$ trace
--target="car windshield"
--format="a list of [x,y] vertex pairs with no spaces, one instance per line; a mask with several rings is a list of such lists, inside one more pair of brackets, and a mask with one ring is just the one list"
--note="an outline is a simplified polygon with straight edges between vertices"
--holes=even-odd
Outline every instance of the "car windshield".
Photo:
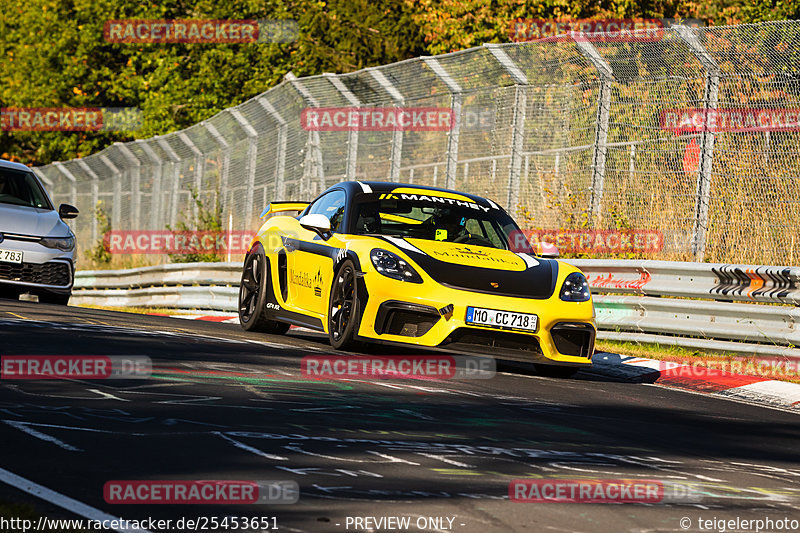
[[516,224],[505,212],[492,208],[487,208],[471,202],[460,202],[467,205],[458,205],[454,202],[444,205],[437,201],[428,201],[423,195],[422,199],[382,199],[362,201],[355,204],[355,223],[354,234],[370,234],[469,244],[523,252],[531,252],[529,244]]
[[44,192],[33,174],[29,172],[12,169],[0,168],[0,203],[47,209],[52,209]]

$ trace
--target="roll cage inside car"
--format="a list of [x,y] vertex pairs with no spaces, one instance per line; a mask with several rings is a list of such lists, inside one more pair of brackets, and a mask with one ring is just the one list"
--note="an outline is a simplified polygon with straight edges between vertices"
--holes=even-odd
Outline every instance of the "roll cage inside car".
[[[361,207],[365,196],[372,196],[377,204],[380,193],[390,193],[398,184],[374,183],[365,186],[360,182],[344,182],[327,190],[307,205],[297,218],[310,214],[322,214],[331,221],[331,233],[358,235],[372,234],[359,218],[362,213]],[[467,228],[470,234],[474,234],[479,240],[472,243],[498,248],[529,253],[533,253],[527,241],[519,228],[510,216],[492,202],[488,202],[493,208],[485,207],[489,212],[485,216],[475,215],[468,209],[456,208],[462,210],[466,220],[473,223],[473,229]],[[406,235],[402,233],[393,236],[429,239],[433,240],[434,227],[425,225],[422,220],[400,214],[391,218],[402,229],[404,222],[419,224],[419,231],[412,226],[406,226],[409,230]],[[430,196],[451,195],[453,191],[409,185],[400,187],[417,189],[428,192]],[[486,200],[462,193],[458,193],[476,204],[484,204]],[[394,234],[381,232],[384,236]],[[386,223],[382,216],[384,229]],[[450,205],[444,205],[445,211]]]

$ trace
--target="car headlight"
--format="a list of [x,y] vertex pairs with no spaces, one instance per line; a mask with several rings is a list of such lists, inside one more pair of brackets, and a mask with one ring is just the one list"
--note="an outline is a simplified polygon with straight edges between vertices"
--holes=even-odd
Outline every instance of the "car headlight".
[[578,272],[573,272],[567,276],[562,286],[560,297],[561,300],[575,302],[581,302],[588,301],[591,296],[588,282],[583,274]]
[[43,238],[39,241],[43,246],[56,249],[67,252],[74,250],[75,244],[74,237],[70,236],[69,237],[59,238]]
[[399,280],[415,283],[422,283],[422,278],[407,262],[397,255],[389,251],[381,249],[373,249],[370,254],[370,257],[373,265],[378,272],[388,277]]

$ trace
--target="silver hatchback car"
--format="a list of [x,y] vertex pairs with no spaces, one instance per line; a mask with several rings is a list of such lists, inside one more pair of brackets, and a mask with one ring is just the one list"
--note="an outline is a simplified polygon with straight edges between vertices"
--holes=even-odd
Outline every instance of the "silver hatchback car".
[[66,305],[71,295],[74,273],[75,236],[62,219],[76,218],[78,210],[69,204],[61,204],[56,211],[45,189],[35,174],[25,165],[0,159],[0,297],[17,299],[23,292],[37,295],[40,302],[61,304]]

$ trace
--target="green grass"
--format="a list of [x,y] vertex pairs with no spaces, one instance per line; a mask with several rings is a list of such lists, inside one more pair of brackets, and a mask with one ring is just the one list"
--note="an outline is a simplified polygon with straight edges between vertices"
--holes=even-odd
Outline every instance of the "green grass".
[[102,310],[142,314],[158,314],[175,315],[186,314],[188,315],[197,314],[197,311],[187,310],[179,310],[163,308],[135,307],[125,307],[101,306],[86,304],[79,304],[77,307]]

